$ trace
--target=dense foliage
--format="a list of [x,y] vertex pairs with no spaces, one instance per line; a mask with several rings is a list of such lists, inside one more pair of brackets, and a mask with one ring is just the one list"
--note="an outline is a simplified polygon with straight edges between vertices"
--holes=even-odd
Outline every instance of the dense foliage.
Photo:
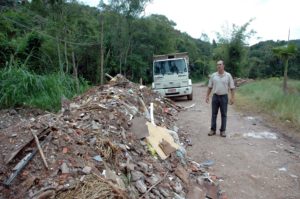
[[[6,67],[12,62],[25,66],[31,71],[41,75],[59,71],[68,74],[74,73],[74,69],[78,69],[78,75],[93,83],[100,83],[101,69],[101,61],[103,64],[104,72],[113,75],[121,73],[133,81],[137,81],[142,77],[145,83],[152,82],[152,54],[159,54],[188,51],[190,58],[191,77],[198,79],[206,78],[209,73],[215,70],[215,60],[224,58],[226,65],[226,69],[236,77],[262,78],[283,75],[283,62],[272,52],[272,48],[287,44],[283,41],[272,41],[262,42],[251,47],[247,46],[247,39],[253,35],[254,31],[246,29],[252,20],[239,27],[234,25],[226,30],[230,34],[219,33],[218,38],[211,43],[205,33],[200,39],[195,39],[175,29],[176,24],[163,15],[140,16],[149,0],[129,0],[111,1],[100,1],[98,9],[80,4],[76,1],[55,0],[49,1],[44,0],[20,1],[1,1],[0,34],[0,68]],[[299,50],[293,58],[289,60],[289,77],[300,79],[300,74],[299,66],[300,60]],[[294,42],[299,46],[299,40]]]
[[10,66],[0,70],[0,78],[1,82],[0,87],[0,108],[4,108],[18,106],[23,106],[36,107],[40,108],[44,110],[56,111],[60,109],[61,105],[61,98],[71,98],[79,94],[86,89],[88,85],[86,81],[80,78],[80,84],[77,84],[76,80],[71,76],[59,73],[55,73],[48,75],[38,75],[33,73],[29,71],[24,67],[20,67]]
[[18,4],[8,3],[1,7],[0,28],[0,68],[7,67],[10,62],[23,64],[30,70],[38,74],[45,74],[59,71],[68,74],[72,74],[75,66],[78,70],[78,74],[93,83],[100,83],[100,76],[101,54],[103,54],[104,73],[112,75],[121,73],[133,81],[137,81],[141,78],[147,83],[151,82],[152,64],[152,54],[159,54],[188,51],[191,59],[191,67],[194,77],[203,75],[207,76],[209,72],[207,65],[211,54],[211,46],[208,41],[196,40],[174,28],[176,24],[162,15],[153,15],[145,17],[139,17],[148,0],[110,1],[106,4],[100,1],[99,8],[93,8],[80,4],[76,1],[52,0],[54,1],[32,0],[32,3]]
[[[284,69],[282,61],[273,51],[273,49],[282,46],[287,45],[287,41],[279,41],[275,42],[271,40],[269,41],[261,42],[250,47],[249,56],[249,78],[256,78],[279,77],[283,77]],[[289,60],[288,77],[295,79],[300,79],[300,51],[298,50],[295,54],[295,56]],[[300,48],[300,40],[293,40],[288,43],[295,44],[299,50]]]
[[[99,83],[104,72],[113,75],[121,73],[131,80],[138,81],[141,77],[146,84],[152,81],[152,55],[176,52],[188,52],[190,57],[191,76],[195,79],[202,79],[215,70],[215,63],[217,59],[225,59],[226,69],[236,77],[262,78],[283,75],[283,67],[280,59],[271,51],[275,47],[287,44],[283,41],[272,41],[262,42],[249,47],[246,40],[255,33],[247,29],[252,20],[239,27],[234,25],[226,31],[230,34],[220,33],[218,38],[211,42],[204,33],[202,38],[195,39],[190,36],[175,29],[176,24],[163,15],[142,16],[143,11],[149,0],[119,0],[99,1],[99,7],[95,8],[80,4],[75,0],[68,1],[64,0],[32,0],[29,4],[27,0],[20,1],[11,0],[0,2],[1,13],[0,18],[0,68],[8,67],[12,64],[24,67],[35,74],[42,75],[58,72],[66,74],[76,74],[95,84]],[[289,77],[300,79],[300,55],[299,51],[289,61]],[[299,49],[300,41],[294,41]]]

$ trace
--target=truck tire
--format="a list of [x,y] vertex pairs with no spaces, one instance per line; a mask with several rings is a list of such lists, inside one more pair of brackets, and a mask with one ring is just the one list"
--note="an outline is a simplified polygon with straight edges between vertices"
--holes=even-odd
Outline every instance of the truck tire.
[[191,95],[187,95],[187,99],[189,100],[193,100],[193,93],[189,94]]

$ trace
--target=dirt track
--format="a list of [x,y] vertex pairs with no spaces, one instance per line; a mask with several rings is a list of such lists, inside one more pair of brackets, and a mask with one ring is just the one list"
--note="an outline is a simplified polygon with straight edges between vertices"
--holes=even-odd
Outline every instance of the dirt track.
[[[300,149],[299,145],[285,139],[283,135],[275,130],[270,128],[271,124],[265,124],[264,119],[257,115],[246,115],[240,112],[236,111],[234,106],[229,106],[228,114],[227,133],[227,138],[220,137],[219,134],[211,137],[207,136],[210,126],[211,106],[205,103],[206,88],[198,84],[194,84],[194,101],[187,101],[178,99],[177,103],[184,106],[188,106],[195,103],[197,105],[179,114],[178,126],[190,132],[193,146],[189,148],[189,155],[196,161],[200,163],[206,160],[214,160],[215,164],[210,168],[211,172],[225,181],[220,182],[222,188],[230,199],[255,199],[259,198],[276,199],[300,199]],[[254,135],[260,136],[264,133],[272,137],[260,139],[249,137],[245,137],[245,133],[258,133]],[[220,117],[218,117],[217,125],[220,125]],[[271,139],[274,134],[278,139]]]

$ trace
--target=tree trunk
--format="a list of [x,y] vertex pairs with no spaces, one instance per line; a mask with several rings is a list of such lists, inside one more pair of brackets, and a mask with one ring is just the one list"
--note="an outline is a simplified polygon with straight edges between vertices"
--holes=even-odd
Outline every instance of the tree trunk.
[[288,68],[288,59],[286,59],[285,61],[284,74],[283,87],[283,91],[286,95],[287,93],[287,84],[288,74],[287,76]]
[[59,46],[60,43],[58,37],[59,36],[56,37],[57,43],[57,48],[58,58],[59,62],[60,72],[63,73],[63,70],[61,58],[60,45]]
[[79,82],[77,68],[75,60],[75,56],[74,51],[72,51],[72,55],[73,69],[73,75],[75,79],[76,83],[76,90],[78,94],[80,91],[79,86]]
[[119,61],[119,74],[122,74],[122,56],[120,54]]
[[69,70],[68,63],[67,50],[67,44],[65,41],[64,46],[64,52],[65,56],[66,68],[66,74],[68,74]]
[[100,15],[100,20],[101,30],[101,34],[100,41],[101,39],[100,59],[100,83],[102,86],[104,82],[103,81],[104,63],[103,64],[104,60],[104,52],[103,39],[104,33],[103,29],[104,23],[103,17],[104,16]]

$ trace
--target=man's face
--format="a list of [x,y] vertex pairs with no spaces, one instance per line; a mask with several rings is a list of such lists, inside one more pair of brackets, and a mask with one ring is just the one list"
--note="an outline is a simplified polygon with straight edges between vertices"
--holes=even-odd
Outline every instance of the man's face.
[[218,61],[217,64],[217,69],[220,73],[221,72],[224,70],[224,65],[222,61]]

